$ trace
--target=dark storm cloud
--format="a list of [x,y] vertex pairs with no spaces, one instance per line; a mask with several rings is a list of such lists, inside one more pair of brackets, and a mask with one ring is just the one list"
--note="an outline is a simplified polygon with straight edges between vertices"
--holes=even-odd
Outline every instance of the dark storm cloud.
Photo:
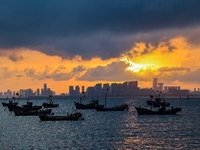
[[[132,48],[136,42],[140,41],[149,42],[155,44],[165,37],[171,37],[175,36],[171,30],[177,30],[191,27],[195,27],[199,25],[200,4],[200,0],[194,0],[190,1],[186,0],[167,0],[163,1],[157,0],[133,0],[123,1],[119,0],[113,1],[101,0],[97,1],[87,0],[75,0],[71,1],[61,0],[57,1],[53,0],[36,0],[32,1],[14,0],[1,0],[0,5],[0,49],[24,48],[37,49],[40,51],[49,55],[57,55],[66,58],[72,58],[76,55],[80,55],[85,59],[89,59],[93,57],[100,57],[104,59],[121,56],[119,55]],[[150,38],[146,38],[145,33],[150,34]],[[162,30],[163,32],[159,34],[155,34],[156,32]],[[169,51],[175,47],[169,46]],[[148,49],[144,52],[144,53],[148,53]],[[167,34],[163,31],[169,31]],[[185,33],[177,33],[180,35]]]
[[77,80],[94,81],[110,81],[117,82],[126,80],[130,80],[134,79],[134,75],[133,72],[127,71],[124,70],[129,66],[123,62],[114,62],[110,64],[109,64],[106,66],[98,66],[94,68],[88,69],[86,73],[77,79]]
[[20,56],[13,54],[15,55],[9,55],[8,57],[11,61],[16,62],[22,60],[23,58],[24,57]]

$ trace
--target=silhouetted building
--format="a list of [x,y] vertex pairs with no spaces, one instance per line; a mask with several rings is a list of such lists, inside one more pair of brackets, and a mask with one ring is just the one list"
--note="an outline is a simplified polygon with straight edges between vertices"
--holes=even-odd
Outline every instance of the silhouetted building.
[[106,84],[103,84],[103,94],[107,93],[108,96],[110,93],[110,87],[108,83],[104,83]]
[[77,86],[75,88],[75,96],[80,96],[80,88],[81,87]]
[[82,86],[82,90],[81,93],[85,92],[85,88],[86,87]]
[[153,85],[152,86],[153,90],[157,91],[157,87],[158,79],[154,77],[153,80]]
[[163,91],[163,83],[158,83],[157,91],[158,90],[159,91]]
[[95,96],[102,96],[103,94],[102,88],[102,84],[100,83],[99,83],[95,85]]
[[128,82],[128,89],[137,89],[138,87],[138,81],[132,81]]
[[69,96],[75,96],[75,95],[74,91],[73,86],[69,86]]
[[96,96],[95,93],[95,88],[93,87],[88,87],[87,90],[87,96]]

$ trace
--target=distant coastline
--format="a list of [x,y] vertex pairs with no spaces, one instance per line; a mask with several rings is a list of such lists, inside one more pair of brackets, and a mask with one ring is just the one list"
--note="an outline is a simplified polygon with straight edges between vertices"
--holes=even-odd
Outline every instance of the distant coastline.
[[[184,96],[186,95],[182,96],[177,96],[169,95],[165,95],[164,98],[172,98],[187,99],[196,98],[200,98],[200,95],[192,95]],[[70,96],[66,95],[66,96],[55,95],[54,94],[53,99],[78,99],[81,97],[79,96]],[[147,98],[148,100],[149,96],[108,96],[108,98]],[[46,96],[30,96],[28,97],[31,101],[31,99],[48,99],[48,97]],[[96,95],[95,97],[93,96],[86,96],[86,99],[89,99],[96,98]],[[21,100],[27,100],[27,98],[26,97],[22,97],[22,98],[19,99]],[[105,97],[103,96],[98,96],[99,99],[103,99]],[[0,98],[0,100],[5,100],[6,98]],[[7,98],[9,99],[10,99],[12,98]]]

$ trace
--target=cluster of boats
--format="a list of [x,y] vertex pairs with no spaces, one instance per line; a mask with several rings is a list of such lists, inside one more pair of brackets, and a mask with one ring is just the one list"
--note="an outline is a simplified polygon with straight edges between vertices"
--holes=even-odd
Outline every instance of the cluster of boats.
[[124,111],[129,109],[128,104],[123,104],[116,106],[112,107],[108,107],[106,106],[107,98],[107,94],[105,94],[105,103],[103,104],[99,104],[99,102],[98,97],[95,101],[94,98],[90,101],[91,102],[87,104],[83,104],[82,101],[83,100],[85,96],[84,96],[80,98],[80,102],[74,102],[75,105],[77,109],[96,109],[98,111]]
[[[11,98],[14,99],[9,101],[10,102],[2,102],[3,107],[7,107],[10,112],[14,112],[15,116],[39,116],[40,120],[43,121],[54,121],[71,120],[83,120],[82,115],[82,113],[78,112],[76,112],[62,116],[55,116],[53,112],[52,114],[52,110],[51,108],[60,106],[58,105],[60,104],[54,104],[51,98],[53,96],[49,96],[49,102],[45,102],[41,105],[33,105],[33,102],[29,102],[29,100],[27,100],[27,103],[21,106],[18,106],[18,101],[17,103],[15,97]],[[19,100],[19,97],[18,98]]]
[[[154,98],[154,96],[152,95],[150,95],[150,100],[145,101],[147,102],[147,106],[148,106],[152,107],[150,109],[148,108],[143,107],[139,106],[140,107],[136,106],[135,107],[135,108],[137,111],[139,115],[164,115],[175,114],[181,111],[183,109],[180,107],[175,107],[175,109],[172,105],[172,107],[167,109],[168,108],[165,108],[170,106],[170,103],[165,101],[165,99],[164,98],[160,96],[160,94]],[[156,109],[153,109],[153,107],[158,109],[154,110]]]
[[[28,116],[32,115],[33,116],[39,116],[39,117],[41,121],[54,121],[73,120],[71,121],[80,120],[84,120],[84,119],[81,112],[72,112],[72,113],[61,116],[57,116],[53,113],[51,108],[60,106],[58,105],[60,104],[56,104],[51,100],[52,96],[49,96],[49,102],[45,102],[41,105],[33,105],[33,102],[29,102],[27,99],[27,103],[21,106],[19,106],[17,101],[15,97],[11,98],[14,99],[7,102],[2,102],[2,105],[7,108],[17,116]],[[147,105],[146,107],[136,106],[135,107],[136,110],[139,115],[161,115],[176,114],[176,113],[181,111],[183,109],[180,107],[172,107],[167,109],[165,108],[170,106],[170,103],[166,102],[163,98],[159,96],[154,98],[154,96],[150,95],[150,99],[146,101]],[[111,107],[107,107],[106,105],[107,97],[107,93],[105,96],[105,103],[103,104],[99,104],[99,102],[98,97],[95,101],[94,97],[89,103],[85,104],[82,102],[85,97],[85,94],[84,96],[80,98],[80,102],[74,102],[76,109],[95,109],[98,111],[124,111],[129,109],[128,104],[122,104],[117,106]],[[147,108],[147,106],[150,106],[151,108]],[[156,110],[154,109],[153,108],[156,108]],[[18,98],[19,99],[20,95]]]

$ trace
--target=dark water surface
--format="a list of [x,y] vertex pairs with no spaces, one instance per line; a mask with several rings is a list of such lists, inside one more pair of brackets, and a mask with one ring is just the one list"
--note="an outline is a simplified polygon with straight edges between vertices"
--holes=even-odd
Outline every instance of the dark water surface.
[[[138,116],[134,106],[145,106],[146,98],[108,98],[107,106],[112,106],[125,103],[129,104],[130,109],[128,111],[120,112],[98,112],[95,110],[80,110],[83,114],[85,120],[72,122],[71,121],[41,122],[37,116],[15,116],[7,110],[5,110],[5,107],[0,106],[0,150],[10,150],[14,149],[18,150],[55,150],[59,149],[74,150],[87,150],[131,149],[187,149],[200,149],[200,99],[175,99],[169,98],[165,100],[172,103],[170,104],[174,106],[182,107],[182,111],[174,115],[165,115],[161,116],[157,115],[144,115]],[[52,108],[56,115],[63,115],[70,111],[74,105],[75,99],[54,99],[55,102],[60,104],[58,108]],[[35,105],[40,105],[46,100],[42,99],[38,100],[30,100]],[[20,100],[19,105],[26,103],[26,100]],[[100,99],[100,103],[104,103],[104,99]]]

